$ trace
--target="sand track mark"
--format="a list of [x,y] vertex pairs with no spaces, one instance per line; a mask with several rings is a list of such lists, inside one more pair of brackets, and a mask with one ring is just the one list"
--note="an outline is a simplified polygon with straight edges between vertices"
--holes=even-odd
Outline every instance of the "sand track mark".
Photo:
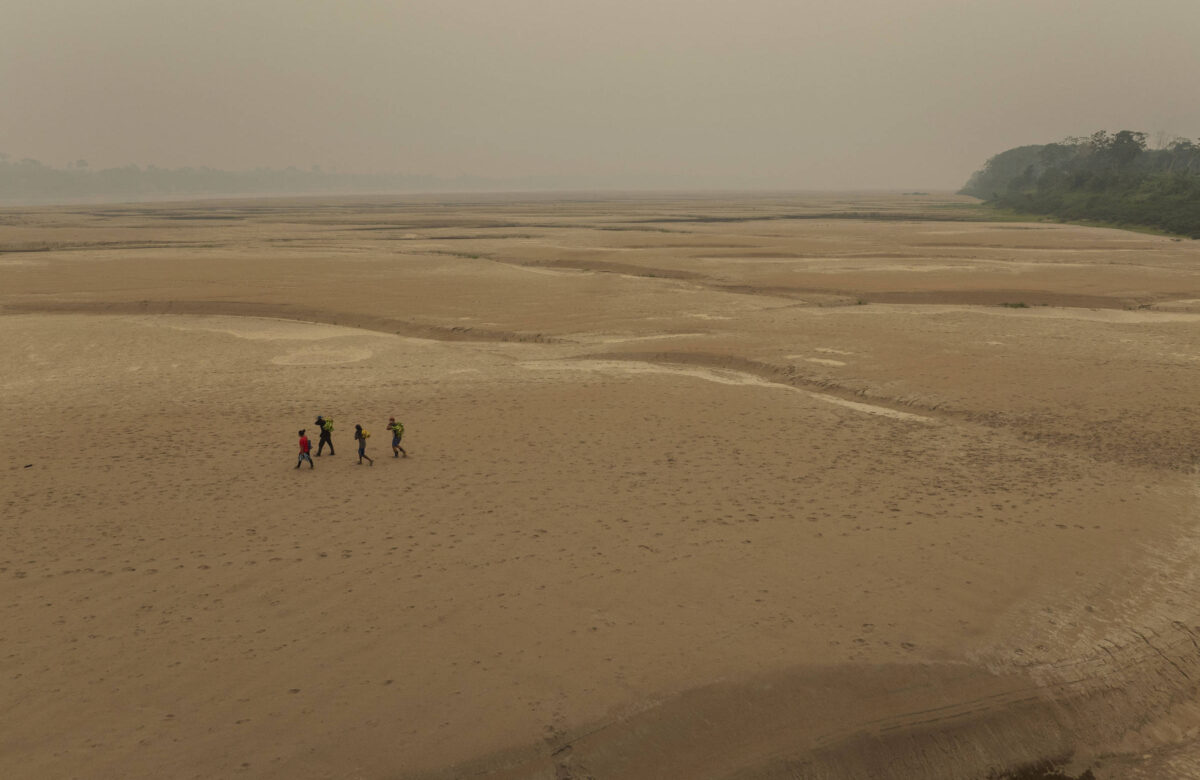
[[485,258],[501,264],[527,269],[544,269],[571,270],[594,273],[606,273],[632,277],[695,281],[708,279],[703,274],[692,272],[646,266],[630,263],[623,263],[606,261],[574,260],[531,261],[527,262],[506,258],[490,256]]
[[[574,356],[570,361],[533,362],[525,364],[530,367],[565,370],[576,368],[580,370],[594,369],[615,371],[664,373],[694,377],[721,384],[780,388],[802,393],[815,399],[861,412],[901,420],[925,423],[935,422],[935,418],[894,408],[890,405],[865,402],[846,397],[841,393],[818,392],[805,388],[805,384],[819,385],[823,383],[801,377],[788,369],[742,358],[694,353],[654,353],[650,355],[635,353],[615,353]],[[640,363],[645,367],[635,368]]]
[[0,245],[0,254],[60,253],[86,251],[119,251],[154,249],[173,249],[214,248],[229,246],[228,242],[204,242],[189,240],[185,241],[103,241],[91,242],[29,242],[17,244]]
[[989,290],[926,290],[862,292],[861,297],[868,303],[997,306],[1021,303],[1029,307],[1042,306],[1065,308],[1109,309],[1128,309],[1156,302],[1128,297],[1065,293],[1046,290]]

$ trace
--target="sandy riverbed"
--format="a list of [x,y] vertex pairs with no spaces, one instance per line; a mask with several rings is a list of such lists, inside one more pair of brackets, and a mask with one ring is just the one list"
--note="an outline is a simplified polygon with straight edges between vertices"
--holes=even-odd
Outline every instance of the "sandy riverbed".
[[[852,777],[887,767],[903,776],[964,778],[1051,758],[1105,776],[1192,776],[1198,726],[1197,496],[1200,247],[1168,238],[1063,225],[963,223],[957,198],[842,197],[257,201],[0,211],[0,414],[8,441],[0,462],[0,695],[0,774],[6,777],[487,777],[491,778]],[[337,454],[295,471],[295,434],[320,412],[335,418]],[[405,422],[410,459],[392,459],[384,426],[390,414]],[[374,466],[356,465],[351,433],[356,421],[370,429]]]

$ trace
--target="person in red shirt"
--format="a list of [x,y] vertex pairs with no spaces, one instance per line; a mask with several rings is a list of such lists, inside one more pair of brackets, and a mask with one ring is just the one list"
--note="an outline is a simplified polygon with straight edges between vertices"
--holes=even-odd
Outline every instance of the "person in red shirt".
[[295,468],[299,468],[303,461],[308,460],[311,470],[314,466],[310,453],[311,446],[309,441],[305,434],[305,428],[298,431],[299,437],[299,456]]

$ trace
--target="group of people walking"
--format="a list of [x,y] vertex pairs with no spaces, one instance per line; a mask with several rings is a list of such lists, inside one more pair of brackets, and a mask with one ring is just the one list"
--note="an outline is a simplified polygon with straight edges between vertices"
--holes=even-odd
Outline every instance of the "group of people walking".
[[[330,456],[335,454],[331,436],[334,427],[332,418],[319,415],[315,422],[319,432],[319,441],[316,456],[321,457],[327,444]],[[392,442],[394,457],[407,457],[407,453],[401,445],[401,441],[404,431],[404,425],[391,416],[386,428],[393,433]],[[358,459],[357,464],[361,465],[364,459],[373,467],[373,459],[365,454],[366,443],[371,434],[360,425],[356,423],[354,438],[358,445]],[[311,443],[306,434],[306,429],[300,429],[298,433],[299,437],[299,456],[295,468],[299,469],[303,462],[308,461],[310,468],[314,468],[311,452]]]

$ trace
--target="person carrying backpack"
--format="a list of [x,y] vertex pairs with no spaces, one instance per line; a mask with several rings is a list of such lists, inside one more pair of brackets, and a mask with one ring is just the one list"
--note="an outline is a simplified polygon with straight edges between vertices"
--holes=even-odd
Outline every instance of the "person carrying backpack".
[[387,429],[393,433],[392,446],[394,453],[394,457],[400,457],[401,452],[406,459],[407,454],[401,445],[401,441],[404,431],[404,427],[402,423],[396,421],[394,417],[390,417]]
[[319,431],[319,442],[317,456],[320,457],[325,446],[328,444],[331,456],[335,454],[331,438],[331,433],[333,429],[333,420],[319,415],[315,422]]
[[299,457],[295,467],[297,470],[306,459],[310,466],[311,470],[314,466],[310,453],[311,446],[306,434],[305,428],[298,431],[299,439]]
[[363,458],[366,458],[370,465],[373,466],[373,460],[365,454],[366,439],[370,436],[369,431],[364,430],[360,424],[356,424],[355,429],[356,429],[354,438],[358,441],[358,465],[361,465]]

